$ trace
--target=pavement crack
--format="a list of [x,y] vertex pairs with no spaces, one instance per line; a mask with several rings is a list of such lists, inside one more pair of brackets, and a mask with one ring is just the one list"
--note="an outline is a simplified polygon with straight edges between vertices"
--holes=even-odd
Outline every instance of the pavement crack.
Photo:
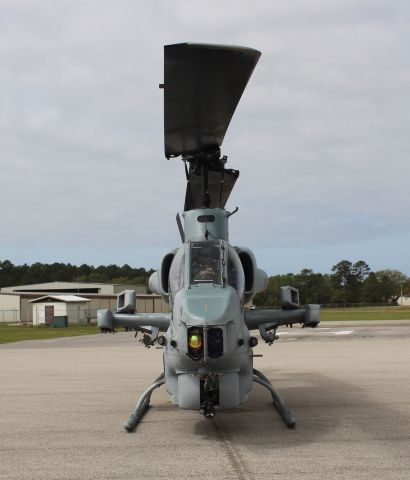
[[225,452],[231,466],[238,480],[252,480],[253,477],[246,464],[244,460],[240,454],[237,448],[231,441],[227,433],[223,427],[217,419],[213,419],[212,424],[219,438],[219,440]]

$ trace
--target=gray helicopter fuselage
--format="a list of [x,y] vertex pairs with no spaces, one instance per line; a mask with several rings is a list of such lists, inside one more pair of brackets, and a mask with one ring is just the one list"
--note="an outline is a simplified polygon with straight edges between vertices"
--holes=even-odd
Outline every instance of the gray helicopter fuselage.
[[[173,402],[184,408],[199,409],[200,405],[201,378],[209,375],[218,376],[219,400],[218,404],[222,407],[234,407],[245,401],[252,384],[252,350],[249,346],[249,332],[244,324],[243,317],[237,296],[230,287],[221,288],[219,292],[212,291],[215,287],[199,286],[187,291],[182,290],[178,293],[173,306],[173,319],[166,335],[167,340],[164,355],[166,389],[172,396]],[[189,331],[193,328],[202,329],[202,336],[203,348],[201,358],[196,359],[190,355],[189,339]],[[219,352],[210,354],[210,341],[212,332],[220,332],[218,340]]]
[[159,268],[149,279],[149,289],[170,304],[170,312],[143,313],[137,311],[136,291],[125,290],[117,295],[117,308],[115,312],[106,309],[97,311],[98,325],[102,332],[115,332],[119,326],[143,333],[142,342],[148,349],[156,343],[163,347],[164,371],[142,394],[133,412],[123,427],[132,432],[148,409],[152,391],[164,384],[174,404],[187,409],[196,409],[210,419],[215,415],[215,407],[233,408],[245,402],[253,382],[263,386],[270,392],[275,407],[289,428],[295,426],[295,420],[267,377],[253,367],[253,349],[259,341],[249,333],[258,329],[261,338],[270,345],[277,340],[276,329],[281,325],[291,326],[297,323],[314,328],[320,321],[320,305],[307,305],[301,309],[298,290],[291,286],[280,286],[280,309],[250,309],[254,295],[266,288],[268,281],[266,273],[258,268],[255,257],[249,248],[230,246],[228,234],[228,219],[237,209],[230,213],[224,209],[240,171],[224,167],[228,158],[221,155],[221,146],[233,114],[261,54],[258,50],[237,46],[184,43],[164,46],[164,83],[160,84],[164,91],[164,132],[165,154],[167,159],[182,157],[187,181],[182,224],[178,214],[177,221],[183,245],[168,252],[162,258]]
[[[169,299],[172,309],[171,323],[167,332],[164,357],[166,390],[171,394],[173,402],[183,408],[198,409],[202,401],[204,384],[208,378],[213,382],[218,394],[217,405],[223,408],[235,407],[245,401],[252,384],[252,349],[250,345],[250,335],[244,319],[245,281],[244,273],[238,253],[228,242],[227,220],[229,213],[221,209],[202,209],[185,212],[185,242],[176,252],[169,271]],[[201,343],[199,348],[192,348],[192,337]]]
[[[139,313],[135,311],[135,291],[126,291],[119,295],[117,311],[103,310],[98,311],[98,324],[102,331],[113,331],[120,326],[142,331],[144,344],[149,347],[158,342],[164,349],[164,380],[166,388],[174,403],[183,408],[203,411],[205,415],[213,415],[214,407],[233,408],[245,402],[253,381],[266,382],[266,378],[256,380],[253,368],[253,348],[258,343],[256,337],[251,336],[250,331],[257,329],[265,342],[272,344],[277,338],[275,334],[277,326],[298,323],[314,328],[319,322],[319,305],[308,305],[304,308],[299,308],[299,296],[297,290],[291,287],[281,287],[282,308],[278,310],[249,310],[253,296],[267,287],[267,274],[258,268],[253,253],[247,248],[230,246],[228,235],[228,219],[231,214],[222,208],[187,210],[183,213],[184,223],[182,230],[183,244],[178,248],[167,252],[163,257],[158,270],[150,276],[149,288],[170,304],[171,313]],[[158,336],[159,331],[166,332],[164,336]]]

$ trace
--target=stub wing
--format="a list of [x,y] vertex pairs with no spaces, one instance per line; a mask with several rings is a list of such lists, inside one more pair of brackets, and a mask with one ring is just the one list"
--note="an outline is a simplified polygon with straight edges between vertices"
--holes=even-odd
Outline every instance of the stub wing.
[[277,327],[284,325],[291,325],[297,323],[304,325],[306,327],[315,328],[320,322],[320,305],[308,305],[304,308],[300,308],[287,310],[282,309],[278,310],[252,310],[245,313],[245,323],[249,330],[253,330],[258,329],[263,339],[268,343],[272,343],[275,339],[275,334],[270,331],[276,332]]
[[135,329],[148,326],[156,328],[159,331],[165,331],[168,329],[171,319],[171,313],[136,313],[130,314],[118,313],[114,313],[109,310],[104,309],[97,312],[98,326],[102,331],[109,332],[114,332],[116,328],[121,327]]

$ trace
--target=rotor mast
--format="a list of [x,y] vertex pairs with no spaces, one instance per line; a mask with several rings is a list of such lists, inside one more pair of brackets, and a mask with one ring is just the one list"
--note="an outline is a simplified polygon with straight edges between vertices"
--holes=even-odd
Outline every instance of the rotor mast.
[[206,162],[203,162],[201,166],[202,185],[201,206],[201,208],[209,208],[210,204],[210,198],[208,188],[208,166]]
[[224,166],[227,160],[226,156],[220,158],[220,149],[217,145],[215,148],[193,154],[188,154],[182,155],[182,159],[185,163],[185,165],[189,164],[189,169],[186,167],[187,190],[184,211],[196,208],[224,208],[230,190],[222,204],[222,195],[224,187],[225,172],[228,176],[234,174],[235,180],[239,175],[239,171],[230,170],[226,170]]

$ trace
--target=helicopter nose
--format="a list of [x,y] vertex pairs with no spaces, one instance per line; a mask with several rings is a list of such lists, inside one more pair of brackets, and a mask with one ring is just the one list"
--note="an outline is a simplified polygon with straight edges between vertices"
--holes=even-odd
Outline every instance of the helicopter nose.
[[218,289],[207,286],[200,287],[187,291],[185,296],[182,301],[182,319],[186,324],[193,325],[223,325],[230,321],[233,313],[234,307],[239,301],[232,290],[228,289]]

